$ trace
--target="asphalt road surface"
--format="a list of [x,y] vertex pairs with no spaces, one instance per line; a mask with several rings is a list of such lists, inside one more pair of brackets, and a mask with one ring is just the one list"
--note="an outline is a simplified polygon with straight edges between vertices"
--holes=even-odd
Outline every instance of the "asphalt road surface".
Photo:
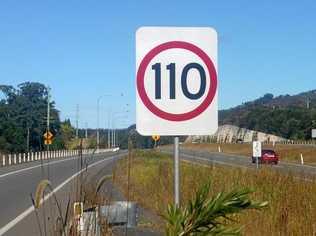
[[[39,229],[34,209],[32,205],[30,194],[35,195],[35,191],[38,184],[42,179],[48,179],[51,181],[53,190],[57,195],[57,199],[61,199],[61,207],[64,215],[65,209],[65,204],[68,198],[73,195],[77,188],[78,179],[81,174],[81,166],[88,167],[84,169],[85,173],[91,173],[96,172],[105,167],[118,158],[124,156],[126,152],[111,152],[102,154],[88,155],[84,156],[82,160],[77,157],[69,157],[61,159],[50,160],[49,166],[46,159],[42,168],[39,161],[38,161],[0,168],[0,236],[5,235],[40,235]],[[49,215],[57,215],[57,210],[55,210],[53,198],[46,195],[46,200],[44,205],[46,205],[46,211],[40,211],[38,216],[41,220],[43,216],[49,219]]]
[[[229,166],[234,167],[249,168],[253,169],[256,168],[256,164],[253,164],[250,157],[241,156],[229,154],[221,153],[212,153],[205,151],[199,151],[187,149],[180,146],[180,157],[181,159],[189,162],[207,164],[217,164]],[[299,178],[303,178],[306,180],[313,180],[316,176],[316,166],[302,165],[292,163],[280,161],[278,165],[264,165],[270,167],[274,170],[283,172],[284,173],[291,173],[295,175]],[[173,152],[172,148],[168,147],[169,148],[161,148],[160,150],[169,154],[172,154]],[[263,165],[259,164],[259,168]]]

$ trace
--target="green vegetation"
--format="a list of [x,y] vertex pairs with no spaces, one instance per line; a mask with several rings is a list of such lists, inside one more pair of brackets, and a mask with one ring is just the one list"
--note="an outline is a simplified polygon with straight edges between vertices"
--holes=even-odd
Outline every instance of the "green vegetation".
[[[232,124],[237,126],[280,136],[290,139],[311,139],[311,129],[316,127],[316,92],[314,91],[294,96],[281,96],[274,98],[272,94],[267,94],[261,98],[227,110],[220,111],[219,118],[221,124]],[[310,105],[307,109],[307,100]]]
[[[47,104],[47,99],[48,93],[47,89],[43,84],[30,82],[19,84],[16,88],[6,85],[0,85],[0,94],[2,99],[0,101],[0,150],[6,152],[21,152],[42,150],[44,149],[43,140],[43,135],[46,130]],[[73,132],[70,121],[62,122],[60,120],[58,111],[55,107],[53,100],[50,104],[50,125],[50,129],[55,137],[51,149],[63,148],[67,139],[72,138]]]
[[[239,189],[250,188],[256,191],[249,196],[256,201],[268,201],[269,205],[262,211],[250,210],[230,217],[237,222],[231,227],[242,225],[243,227],[241,232],[245,235],[314,235],[316,227],[315,219],[316,217],[316,184],[314,181],[308,182],[290,175],[285,175],[279,172],[271,171],[269,167],[263,167],[258,171],[242,168],[234,168],[219,166],[212,166],[196,165],[182,162],[181,167],[181,202],[185,203],[194,198],[198,190],[204,183],[211,182],[210,196],[215,196],[220,192],[229,192],[233,189]],[[159,215],[164,215],[169,204],[173,203],[173,162],[169,155],[153,152],[137,151],[130,159],[131,161],[129,195],[132,200],[136,201],[146,208],[151,209]],[[120,161],[119,166],[117,166],[114,179],[116,183],[127,196],[128,163],[125,159]],[[158,223],[156,227],[161,229],[164,226]]]
[[267,202],[255,203],[250,200],[248,196],[251,192],[247,189],[234,190],[228,193],[219,193],[215,196],[209,198],[211,185],[208,183],[201,186],[197,192],[195,198],[191,200],[183,207],[176,206],[173,204],[169,206],[165,218],[167,222],[166,231],[166,235],[171,236],[186,236],[195,235],[199,236],[206,235],[239,235],[242,228],[234,227],[229,227],[233,220],[232,220],[231,216],[240,213],[245,210],[250,209],[260,209],[264,207],[268,204]]

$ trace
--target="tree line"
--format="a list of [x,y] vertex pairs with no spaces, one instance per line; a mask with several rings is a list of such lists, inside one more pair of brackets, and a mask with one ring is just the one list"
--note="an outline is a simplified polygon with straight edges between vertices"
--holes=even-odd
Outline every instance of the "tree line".
[[232,124],[241,127],[263,132],[280,136],[288,139],[297,140],[306,140],[311,139],[311,130],[316,128],[316,108],[314,100],[310,100],[313,102],[309,107],[302,105],[296,105],[298,99],[294,100],[297,96],[288,96],[283,98],[284,102],[289,104],[284,105],[272,104],[274,105],[267,104],[268,102],[273,103],[273,94],[266,94],[265,96],[252,102],[245,103],[244,105],[231,109],[220,111],[219,118],[221,124]]
[[[16,88],[10,85],[0,85],[0,151],[5,152],[21,152],[45,150],[43,135],[46,130],[48,94],[48,90],[46,86],[40,83],[32,82],[26,82],[18,85]],[[65,142],[73,137],[74,130],[72,128],[69,120],[62,122],[60,121],[59,112],[55,106],[55,101],[50,101],[50,130],[54,137],[54,141],[50,149],[57,149],[64,148]]]

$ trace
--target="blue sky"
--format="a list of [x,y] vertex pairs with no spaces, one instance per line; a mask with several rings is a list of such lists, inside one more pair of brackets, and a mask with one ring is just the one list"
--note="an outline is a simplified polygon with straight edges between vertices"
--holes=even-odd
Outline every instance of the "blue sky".
[[27,81],[34,81],[43,83],[52,87],[52,94],[62,118],[75,118],[77,104],[79,104],[79,124],[82,128],[87,121],[89,127],[96,127],[96,99],[103,94],[112,94],[111,99],[105,98],[101,100],[101,127],[105,126],[107,116],[106,111],[110,108],[117,112],[125,110],[128,102],[130,112],[126,121],[117,121],[117,126],[123,126],[135,122],[135,89],[134,85],[135,71],[135,30],[141,26],[210,26],[216,29],[219,35],[219,105],[221,109],[228,108],[258,97],[268,92],[278,95],[283,94],[293,94],[316,88],[316,1],[227,1],[188,1],[184,0],[172,1],[69,1],[25,1],[3,0],[0,4],[0,83],[15,85]]

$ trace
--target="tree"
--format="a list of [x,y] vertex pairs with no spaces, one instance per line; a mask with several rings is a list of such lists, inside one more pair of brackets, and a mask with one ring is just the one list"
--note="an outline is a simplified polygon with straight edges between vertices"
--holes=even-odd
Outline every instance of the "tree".
[[[30,150],[39,150],[43,149],[43,135],[46,129],[47,103],[48,90],[43,84],[30,82],[24,82],[26,83],[19,84],[16,90],[14,87],[7,85],[0,85],[0,91],[5,96],[0,102],[0,136],[3,144],[5,142],[7,143],[0,146],[4,151],[15,152],[24,152]],[[56,140],[58,140],[60,126],[59,113],[55,108],[55,103],[51,101],[50,105],[51,121],[51,131],[54,135]]]
[[71,123],[69,119],[68,119],[61,123],[60,128],[61,135],[61,139],[63,143],[63,144],[67,145],[74,137],[75,133],[75,129],[71,126]]

